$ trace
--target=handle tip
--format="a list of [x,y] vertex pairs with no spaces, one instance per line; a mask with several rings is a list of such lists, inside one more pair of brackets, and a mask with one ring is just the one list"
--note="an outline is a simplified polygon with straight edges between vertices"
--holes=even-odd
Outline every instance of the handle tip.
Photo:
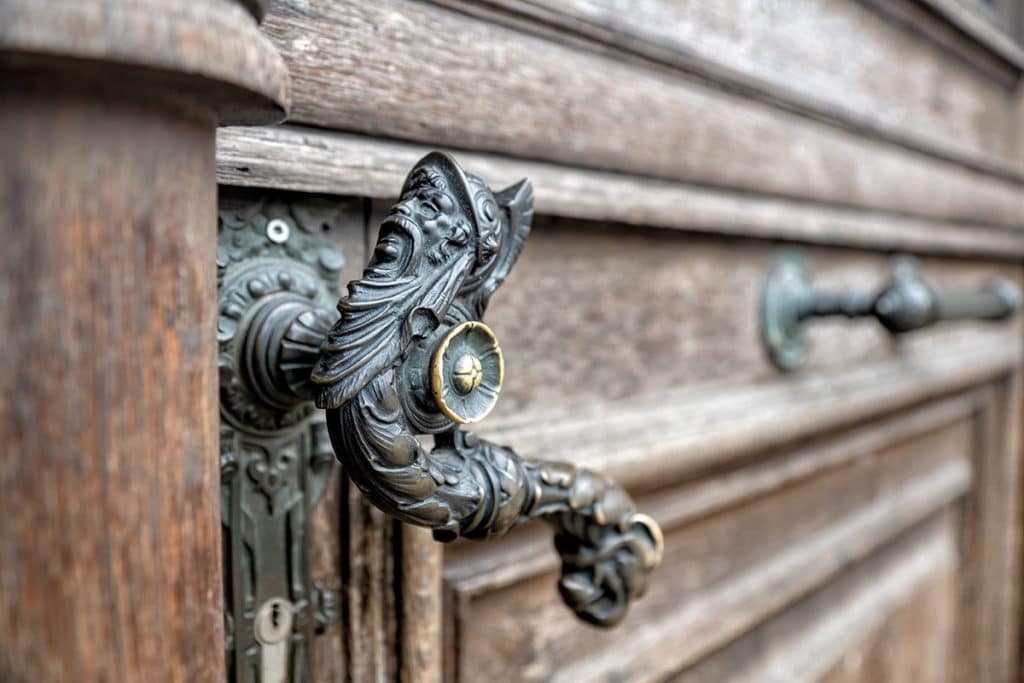
[[583,621],[605,628],[617,625],[625,616],[632,601],[644,595],[651,574],[660,563],[664,552],[664,538],[659,526],[649,515],[633,512],[619,525],[606,525],[593,546],[571,536],[556,536],[556,542],[563,559],[563,573],[558,588],[565,602]]
[[1021,296],[1020,290],[1016,284],[1006,279],[996,279],[990,286],[991,290],[1000,300],[1005,308],[1005,312],[1002,317],[1004,318],[1012,316],[1020,308]]

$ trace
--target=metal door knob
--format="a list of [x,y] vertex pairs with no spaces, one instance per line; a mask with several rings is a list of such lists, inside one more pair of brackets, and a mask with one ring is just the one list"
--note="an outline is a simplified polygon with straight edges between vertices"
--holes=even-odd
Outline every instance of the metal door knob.
[[791,370],[802,364],[807,354],[806,327],[813,318],[841,316],[849,318],[873,317],[892,334],[901,334],[924,328],[942,321],[969,319],[1000,321],[1011,317],[1020,307],[1019,289],[1011,282],[1000,279],[992,280],[976,290],[940,291],[933,288],[919,277],[915,261],[907,256],[896,259],[889,282],[879,292],[834,292],[817,289],[812,285],[803,260],[794,254],[785,254],[776,261],[765,282],[761,304],[762,339],[773,363],[782,370]]

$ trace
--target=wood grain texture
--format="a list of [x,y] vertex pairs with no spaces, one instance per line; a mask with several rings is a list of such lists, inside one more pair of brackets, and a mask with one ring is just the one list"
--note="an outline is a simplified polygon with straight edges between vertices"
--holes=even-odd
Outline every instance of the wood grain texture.
[[[779,496],[804,482],[870,459],[891,444],[973,418],[978,400],[973,394],[918,411],[913,407],[1000,377],[1020,362],[1020,326],[989,327],[970,324],[928,332],[893,348],[873,325],[838,322],[815,330],[813,362],[800,374],[783,378],[766,365],[757,343],[756,304],[761,278],[775,251],[763,242],[663,233],[540,217],[522,262],[496,299],[489,319],[514,363],[497,416],[483,430],[529,454],[592,463],[640,491],[661,489],[641,502],[671,528],[694,525]],[[361,605],[364,619],[351,650],[372,661],[351,675],[366,681],[395,670],[407,680],[438,676],[437,622],[410,606],[420,599],[430,600],[433,573],[407,564],[411,556],[372,535],[360,537],[400,561],[401,598],[396,609],[404,616],[397,628],[380,611],[389,591],[352,581],[349,595],[360,586],[375,596]],[[523,593],[551,596],[550,575],[557,567],[546,536],[530,533],[509,539],[507,545],[448,548],[448,610],[467,613],[496,592],[509,591],[518,607]],[[881,284],[889,264],[883,255],[846,250],[814,249],[809,254],[817,282],[838,289]],[[995,275],[1019,278],[1017,264],[961,258],[924,258],[921,272],[944,287],[971,287]],[[505,626],[497,608],[488,620],[444,621],[449,644]],[[720,647],[729,647],[774,618],[766,613],[735,631],[720,631]],[[493,666],[520,671],[518,640],[491,656]],[[895,602],[877,602],[869,624],[899,622],[898,616],[877,617],[882,609],[898,610]],[[1005,616],[990,623],[1002,648],[1013,621]],[[460,652],[448,648],[443,681],[454,677]],[[369,239],[388,204],[375,201],[370,212]],[[826,590],[845,573],[844,568],[807,591]],[[427,562],[436,562],[441,550],[423,538]],[[853,429],[839,443],[827,444],[825,433]],[[872,625],[849,648],[873,641]],[[796,610],[805,598],[793,597],[781,610]],[[877,653],[865,645],[862,656],[872,661]],[[398,628],[397,643],[387,634]],[[677,484],[696,478],[694,486]]]
[[0,177],[3,247],[0,251],[0,318],[7,337],[0,360],[0,486],[4,500],[0,534],[0,679],[14,683],[58,681],[216,681],[224,677],[219,523],[214,238],[216,215],[212,114],[196,118],[172,107],[7,82],[0,89],[0,137],[6,151]]
[[1014,29],[1000,30],[982,17],[983,13],[989,11],[994,14],[993,19],[1000,18],[998,10],[988,8],[983,5],[979,7],[966,6],[957,0],[921,0],[919,1],[944,18],[975,41],[996,53],[1003,59],[1024,71],[1024,49],[1010,37]]
[[401,584],[400,577],[399,523],[368,503],[347,477],[342,478],[342,532],[341,549],[346,561],[342,569],[341,631],[343,639],[345,670],[337,680],[353,683],[393,681],[398,677],[398,658],[401,650],[399,624],[401,612],[399,594]]
[[284,118],[290,102],[288,72],[278,52],[258,30],[254,17],[235,0],[210,0],[200,3],[183,0],[46,0],[5,0],[0,7],[0,63],[18,66],[45,64],[45,68],[61,72],[77,69],[113,89],[124,88],[135,92],[173,93],[178,100],[188,99],[216,111],[222,123],[274,123]]
[[[726,236],[741,236],[877,249],[1017,259],[1024,255],[1024,236],[1018,232],[978,225],[872,212],[750,193],[714,189],[693,184],[667,181],[522,160],[508,156],[450,149],[465,166],[499,188],[529,177],[535,187],[537,211],[544,215],[667,228]],[[304,192],[365,196],[386,200],[395,198],[410,167],[435,146],[399,142],[291,125],[279,127],[231,127],[218,130],[218,178],[222,184],[246,187],[278,188]]]
[[[351,519],[348,506],[350,496],[354,496],[338,466],[334,466],[336,471],[326,488],[322,499],[311,511],[312,540],[310,545],[313,581],[343,597],[339,618],[311,642],[312,680],[328,682],[363,680],[349,677],[351,665],[348,658],[352,654],[350,629],[354,620],[361,620],[361,615],[350,602],[354,582],[356,591],[363,586],[361,572],[352,573],[352,562],[358,566],[366,562],[365,547],[378,548],[382,541],[378,536],[382,531],[375,526],[360,524],[361,515]],[[366,261],[366,203],[358,200],[340,202],[331,198],[348,218],[338,220],[333,229],[324,235],[338,246],[346,261],[340,275],[340,285],[359,276]],[[231,190],[221,192],[221,205],[232,198],[244,198],[252,194]]]
[[[434,0],[441,4],[494,21],[535,31],[549,29],[553,39],[575,37],[590,39],[582,48],[616,50],[666,64],[708,79],[718,86],[783,108],[947,159],[999,173],[1014,165],[1005,143],[1014,122],[1008,96],[1021,70],[964,36],[955,26],[906,0],[889,1],[872,12],[871,4],[833,0],[804,0],[786,3],[765,3],[758,0],[728,0],[716,3],[645,0],[630,3],[628,12],[615,0],[486,0]],[[946,39],[942,45],[932,36]]]
[[[766,422],[755,431],[768,438],[750,442],[747,458],[692,472],[672,472],[670,459],[662,460],[655,492],[639,501],[667,531],[667,547],[691,559],[675,568],[669,558],[653,595],[638,605],[641,612],[622,645],[577,639],[569,622],[555,634],[557,615],[544,612],[537,595],[557,570],[542,533],[528,529],[490,548],[461,543],[447,552],[445,573],[451,621],[448,627],[450,671],[475,672],[482,663],[464,643],[478,632],[476,618],[502,623],[491,610],[524,610],[509,623],[542,609],[531,644],[525,647],[518,631],[507,631],[501,651],[489,656],[534,672],[558,670],[565,680],[605,680],[603,672],[619,672],[631,680],[653,667],[649,680],[661,680],[679,667],[687,668],[681,680],[758,680],[776,667],[801,667],[800,652],[786,648],[786,637],[772,622],[793,623],[812,616],[817,630],[843,617],[831,598],[811,598],[821,609],[804,608],[803,598],[795,599],[747,634],[721,632],[720,645],[708,645],[708,657],[691,649],[724,623],[749,623],[760,593],[736,598],[744,583],[710,581],[709,594],[690,586],[658,587],[675,575],[692,577],[703,546],[676,535],[716,524],[737,524],[738,547],[720,550],[720,567],[752,567],[747,547],[772,543],[771,535],[795,529],[817,515],[838,515],[846,524],[865,512],[865,504],[848,501],[850,482],[830,494],[826,480],[889,462],[880,491],[891,491],[896,479],[924,486],[948,457],[971,472],[959,503],[948,510],[955,515],[958,563],[956,574],[943,580],[944,620],[941,624],[902,610],[883,615],[876,607],[862,629],[817,654],[817,664],[833,662],[838,680],[890,680],[871,677],[882,670],[898,680],[915,680],[912,672],[941,671],[952,680],[1012,680],[1017,669],[1011,653],[1018,629],[1019,513],[1018,479],[1019,425],[1002,423],[1020,413],[1016,373],[998,375],[981,386],[946,399],[899,411],[884,407],[886,418],[868,415],[853,429],[823,423],[790,446],[776,445],[774,431],[788,419],[781,416],[772,428]],[[787,497],[820,494],[829,498],[820,508],[802,507],[797,519],[790,519],[768,501]],[[687,611],[713,619],[691,633],[679,629],[674,620]],[[899,524],[901,503],[878,512],[880,525]],[[779,571],[788,581],[814,572],[809,565]],[[788,541],[786,552],[797,553],[815,542],[805,537]],[[820,584],[826,595],[835,596],[833,584],[844,581],[838,573]],[[722,603],[705,604],[708,595],[739,600],[731,610]],[[799,638],[818,642],[822,634],[808,626]],[[561,642],[552,660],[539,642]],[[822,402],[837,414],[846,411],[844,402]],[[789,403],[791,420],[807,406]],[[604,450],[615,451],[620,445],[606,437]],[[581,658],[574,642],[596,654]],[[881,621],[888,636],[884,638],[872,631]],[[689,678],[691,665],[706,678]],[[749,529],[763,517],[764,530]],[[750,519],[745,509],[761,509]],[[707,445],[715,444],[717,435],[709,435]],[[564,672],[566,660],[575,664]]]
[[[905,607],[894,609],[889,614],[873,614],[872,633],[863,633],[863,624],[834,621],[845,610],[835,604],[834,588],[828,588],[808,604],[798,605],[777,620],[784,623],[805,620],[812,615],[816,623],[801,634],[801,642],[789,642],[773,623],[737,641],[680,676],[678,680],[754,680],[770,671],[783,676],[782,680],[873,681],[991,681],[1014,680],[1016,667],[1005,655],[1005,649],[1014,642],[1004,631],[1016,629],[1017,616],[986,624],[984,599],[971,588],[989,596],[1016,584],[1014,579],[978,582],[970,577],[987,564],[1016,559],[1002,549],[990,548],[985,551],[987,558],[963,546],[962,539],[985,533],[983,525],[972,524],[954,509],[944,514],[948,539],[960,546],[940,582],[923,595],[914,596]],[[887,579],[872,573],[862,589],[861,600],[872,595]],[[962,500],[961,507],[988,495],[985,482],[976,482],[974,493]],[[1001,523],[1017,526],[1004,516]],[[842,629],[829,631],[830,623]],[[975,457],[988,457],[976,452]]]
[[837,580],[846,571],[876,554],[904,531],[935,515],[967,491],[972,478],[966,456],[971,437],[971,421],[959,421],[883,447],[867,456],[704,519],[674,526],[664,513],[686,495],[684,490],[666,491],[659,505],[653,498],[641,502],[666,528],[666,555],[661,574],[619,633],[598,633],[579,627],[567,616],[557,614],[550,596],[552,573],[496,585],[480,570],[458,578],[446,572],[446,579],[457,596],[453,618],[459,620],[456,669],[461,681],[500,676],[498,667],[513,667],[524,680],[590,681],[603,680],[654,681],[691,666],[777,614],[797,609],[801,600]]
[[442,683],[442,603],[443,589],[442,580],[443,548],[433,537],[429,530],[408,525],[401,526],[402,589],[402,641],[401,664],[399,680],[403,683]]
[[678,180],[952,220],[1020,226],[1024,199],[1019,184],[922,155],[711,88],[664,67],[637,64],[575,49],[429,5],[398,0],[376,3],[300,2],[293,0],[276,4],[264,23],[267,31],[284,56],[293,78],[293,121],[393,137],[509,153],[518,156]]
[[958,566],[955,515],[947,512],[909,533],[808,598],[670,680],[682,683],[715,683],[746,681],[774,681],[790,683],[843,683],[866,682],[908,683],[953,681],[951,665],[956,656],[953,628],[958,615],[957,594]]
[[958,623],[959,648],[966,654],[956,660],[957,680],[1015,680],[1020,665],[1015,648],[1021,623],[1017,608],[1020,592],[1020,539],[1022,532],[1020,506],[1020,371],[989,386],[979,400],[973,449],[976,493],[962,503],[965,529],[961,537],[961,554],[968,559],[962,592],[963,610],[968,617]]
[[565,408],[546,414],[521,415],[479,431],[499,443],[512,443],[524,456],[562,459],[584,464],[616,478],[632,489],[653,487],[662,483],[737,464],[754,455],[867,420],[878,419],[913,404],[988,381],[1010,370],[1018,360],[1017,352],[1007,351],[1002,342],[975,340],[917,356],[912,360],[857,364],[844,371],[776,381],[695,387],[583,408]]
[[[675,528],[717,515],[770,496],[834,470],[871,460],[875,455],[893,444],[905,442],[953,423],[973,419],[977,409],[977,392],[969,391],[922,406],[890,411],[885,418],[868,419],[851,428],[828,429],[814,438],[801,439],[794,445],[766,444],[766,448],[737,463],[726,461],[698,473],[666,471],[656,484],[639,482],[632,487],[634,491],[655,490],[644,502],[658,509],[659,518],[667,528]],[[512,562],[505,548],[483,549],[473,544],[461,543],[449,547],[446,553],[446,578],[458,585],[493,588],[511,585],[557,569],[557,559],[544,551],[548,541],[543,535],[523,532],[515,541],[508,544],[524,560]]]
[[[759,304],[764,277],[780,250],[758,241],[723,241],[664,232],[599,229],[592,224],[538,219],[519,262],[489,308],[488,323],[501,340],[506,360],[506,382],[490,423],[522,414],[580,412],[591,406],[665,392],[666,397],[695,386],[730,383],[750,389],[752,382],[777,379],[779,374],[768,362],[760,340]],[[1021,320],[1004,325],[969,323],[947,324],[904,337],[896,344],[873,320],[817,320],[810,328],[810,355],[799,377],[892,358],[906,359],[905,377],[917,353],[950,348],[973,334],[996,334],[1007,348],[1020,348]],[[815,285],[835,291],[877,291],[888,278],[889,259],[883,255],[826,249],[805,249]],[[920,260],[921,275],[938,288],[974,288],[998,274],[1017,280],[1019,267],[945,258]]]

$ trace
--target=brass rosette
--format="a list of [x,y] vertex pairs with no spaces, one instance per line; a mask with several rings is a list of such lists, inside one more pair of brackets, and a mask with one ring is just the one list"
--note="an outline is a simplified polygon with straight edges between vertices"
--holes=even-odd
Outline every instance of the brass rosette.
[[496,404],[504,378],[504,367],[503,356],[496,336],[488,326],[478,321],[468,321],[455,326],[444,335],[434,352],[430,364],[430,386],[433,397],[440,411],[453,421],[462,424],[470,424],[480,421],[488,415]]

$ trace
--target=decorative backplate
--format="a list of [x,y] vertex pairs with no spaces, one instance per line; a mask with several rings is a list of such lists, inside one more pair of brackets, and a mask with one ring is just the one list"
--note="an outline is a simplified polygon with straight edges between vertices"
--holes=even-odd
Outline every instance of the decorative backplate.
[[767,275],[762,291],[761,312],[761,323],[762,341],[773,363],[780,369],[789,370],[803,364],[807,354],[806,331],[801,323],[799,306],[811,291],[811,283],[803,259],[797,255],[787,253],[779,257]]
[[324,491],[335,463],[323,416],[302,393],[323,334],[337,316],[329,309],[338,295],[338,278],[345,259],[323,233],[340,217],[336,204],[308,200],[297,202],[252,201],[222,208],[218,228],[218,330],[221,397],[221,479],[224,550],[226,652],[229,681],[309,681],[309,645],[314,634],[337,616],[336,596],[312,584],[310,573],[310,511]]

